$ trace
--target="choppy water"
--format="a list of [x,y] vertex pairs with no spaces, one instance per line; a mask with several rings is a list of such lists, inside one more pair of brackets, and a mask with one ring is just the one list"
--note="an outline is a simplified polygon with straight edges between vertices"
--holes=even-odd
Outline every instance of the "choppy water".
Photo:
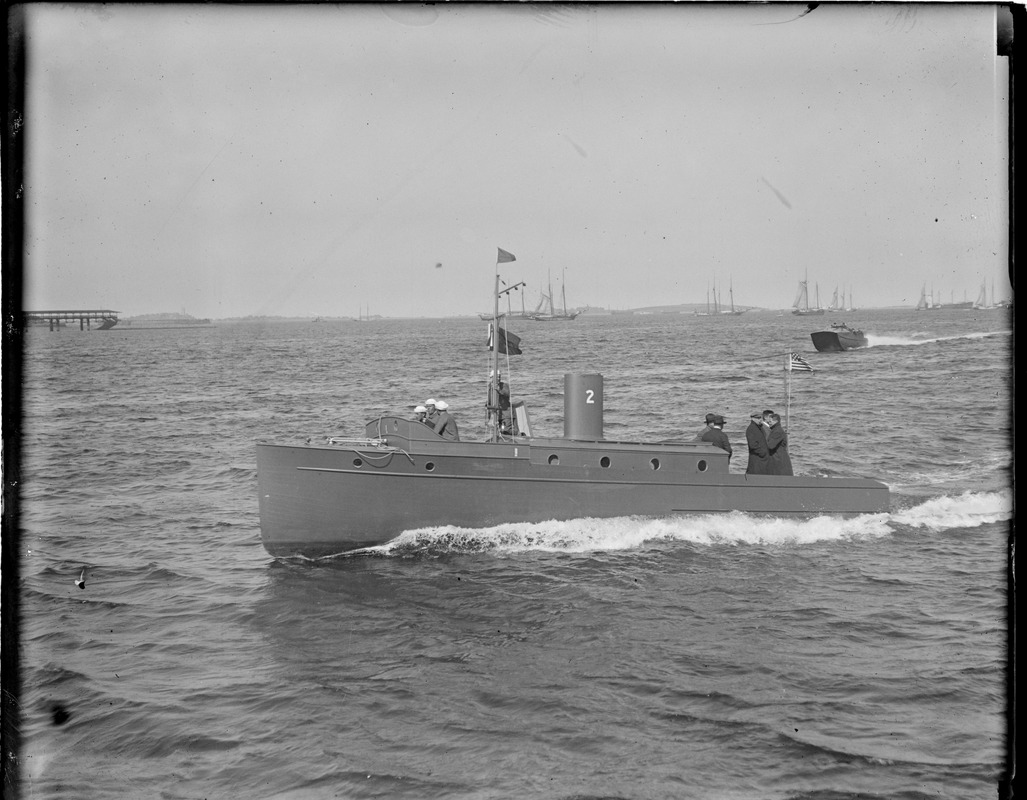
[[[994,798],[1006,771],[1007,553],[1011,522],[1011,319],[1001,312],[895,310],[842,314],[868,332],[870,348],[842,354],[815,354],[807,334],[838,317],[798,318],[765,312],[727,319],[686,316],[585,317],[568,324],[518,323],[525,354],[512,360],[512,394],[527,402],[537,434],[561,435],[563,372],[586,370],[604,374],[607,438],[661,438],[698,429],[707,410],[723,413],[739,450],[749,410],[788,407],[792,459],[798,472],[878,477],[894,490],[891,513],[846,520],[785,521],[732,515],[652,521],[634,518],[407,532],[376,556],[312,563],[272,561],[259,542],[253,443],[361,433],[364,420],[438,396],[450,402],[465,437],[484,433],[485,323],[468,319],[218,325],[212,329],[96,332],[30,330],[26,350],[19,542],[22,617],[20,795],[27,798]],[[800,351],[818,371],[793,375],[786,401],[782,354]]]

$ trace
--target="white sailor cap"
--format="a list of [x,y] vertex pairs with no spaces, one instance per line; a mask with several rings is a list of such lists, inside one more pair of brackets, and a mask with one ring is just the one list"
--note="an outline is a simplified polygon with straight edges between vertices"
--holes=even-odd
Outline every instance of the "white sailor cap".
[[423,413],[427,411],[427,410],[426,406],[422,405],[418,405],[414,408],[415,413]]
[[447,410],[449,406],[445,401],[440,400],[435,403],[436,408],[439,410]]

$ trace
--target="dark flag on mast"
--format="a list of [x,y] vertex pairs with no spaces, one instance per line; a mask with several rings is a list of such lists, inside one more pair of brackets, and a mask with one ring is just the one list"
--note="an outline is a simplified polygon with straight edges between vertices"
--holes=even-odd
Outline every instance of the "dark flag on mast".
[[[520,347],[520,337],[515,334],[508,332],[501,327],[498,327],[498,353],[512,355],[518,355],[522,354]],[[494,349],[493,325],[490,323],[488,329],[488,347],[490,351]]]
[[512,262],[516,260],[514,255],[498,247],[498,252],[497,263],[501,263]]

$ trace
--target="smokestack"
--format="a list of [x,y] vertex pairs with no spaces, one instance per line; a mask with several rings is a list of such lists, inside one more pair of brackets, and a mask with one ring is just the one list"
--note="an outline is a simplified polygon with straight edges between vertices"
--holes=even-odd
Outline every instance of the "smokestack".
[[566,373],[564,377],[564,437],[569,439],[590,440],[603,440],[603,378],[602,374]]

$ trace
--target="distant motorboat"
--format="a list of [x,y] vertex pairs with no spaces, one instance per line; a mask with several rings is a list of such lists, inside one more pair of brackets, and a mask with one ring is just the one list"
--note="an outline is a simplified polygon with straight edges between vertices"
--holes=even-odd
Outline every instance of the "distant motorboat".
[[836,352],[867,347],[868,341],[863,331],[852,328],[844,323],[832,323],[831,328],[827,330],[818,331],[811,334],[812,341],[816,349],[821,352]]

